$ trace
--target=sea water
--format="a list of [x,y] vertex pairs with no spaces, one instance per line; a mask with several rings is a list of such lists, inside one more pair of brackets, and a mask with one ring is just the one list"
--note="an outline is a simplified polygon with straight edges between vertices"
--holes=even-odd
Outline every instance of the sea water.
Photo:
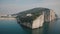
[[45,23],[44,23],[43,27],[32,30],[24,27],[19,24],[21,23],[18,23],[16,19],[12,20],[13,19],[5,19],[7,20],[3,19],[0,19],[0,34],[60,34],[60,19],[56,20],[55,22]]

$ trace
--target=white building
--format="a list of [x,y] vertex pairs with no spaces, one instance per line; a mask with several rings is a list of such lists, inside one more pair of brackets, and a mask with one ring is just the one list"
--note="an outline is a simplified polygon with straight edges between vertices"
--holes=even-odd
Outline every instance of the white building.
[[28,14],[25,16],[32,16],[32,14]]

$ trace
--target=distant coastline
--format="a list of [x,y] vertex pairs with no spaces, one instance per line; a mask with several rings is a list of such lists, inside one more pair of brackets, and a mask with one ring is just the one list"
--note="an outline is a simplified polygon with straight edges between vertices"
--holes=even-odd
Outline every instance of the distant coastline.
[[8,20],[9,19],[15,20],[17,18],[0,18],[1,19],[7,20],[6,19]]

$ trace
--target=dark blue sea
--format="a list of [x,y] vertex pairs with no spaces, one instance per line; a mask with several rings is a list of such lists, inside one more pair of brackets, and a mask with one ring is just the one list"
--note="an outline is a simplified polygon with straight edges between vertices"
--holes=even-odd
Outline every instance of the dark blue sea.
[[8,20],[3,19],[1,20],[0,18],[0,34],[60,34],[60,19],[57,20],[53,22],[48,23],[44,23],[43,27],[36,29],[32,30],[24,27],[20,25],[17,21],[18,20],[6,19]]

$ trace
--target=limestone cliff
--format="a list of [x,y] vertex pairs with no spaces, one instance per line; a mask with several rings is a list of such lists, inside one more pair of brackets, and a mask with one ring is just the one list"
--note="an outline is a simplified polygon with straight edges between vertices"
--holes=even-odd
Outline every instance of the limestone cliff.
[[42,27],[44,22],[48,22],[52,21],[56,19],[56,15],[54,11],[50,9],[46,8],[32,8],[34,9],[27,10],[23,12],[21,12],[17,14],[18,16],[17,15],[18,20],[20,23],[21,24],[27,27],[31,28],[35,29],[33,28],[37,28]]

